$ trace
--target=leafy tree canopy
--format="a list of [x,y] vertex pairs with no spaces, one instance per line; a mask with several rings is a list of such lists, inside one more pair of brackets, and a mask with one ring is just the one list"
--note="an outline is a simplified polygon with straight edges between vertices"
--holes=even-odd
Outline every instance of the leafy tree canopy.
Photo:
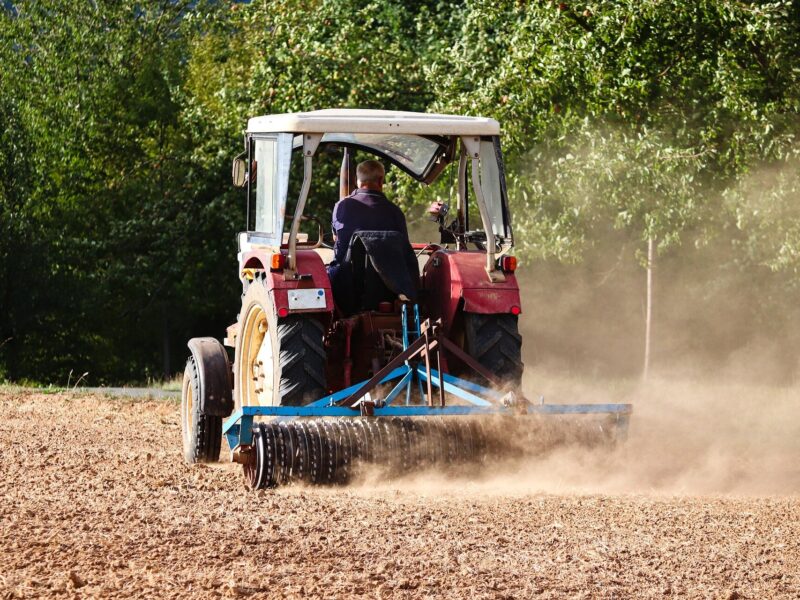
[[[64,382],[69,372],[90,372],[89,382],[133,379],[179,370],[186,338],[223,329],[237,309],[234,235],[243,224],[244,199],[228,185],[229,160],[240,151],[245,120],[253,115],[333,107],[360,107],[460,113],[495,117],[502,123],[518,253],[524,258],[579,262],[615,229],[633,244],[655,237],[663,253],[680,245],[728,244],[727,262],[742,271],[770,269],[780,276],[789,295],[800,265],[798,110],[800,103],[800,6],[789,0],[732,3],[719,0],[566,3],[470,0],[461,2],[378,0],[277,0],[253,3],[199,1],[87,2],[5,2],[0,9],[0,238],[0,376]],[[324,198],[335,197],[335,164],[319,169],[315,192]],[[403,195],[409,202],[427,202],[448,184]]]

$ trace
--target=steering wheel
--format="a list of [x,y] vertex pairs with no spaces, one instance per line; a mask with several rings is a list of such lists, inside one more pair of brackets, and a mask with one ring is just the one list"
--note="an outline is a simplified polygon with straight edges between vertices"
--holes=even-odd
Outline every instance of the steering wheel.
[[333,249],[333,246],[326,243],[324,239],[325,233],[323,222],[318,218],[314,216],[308,216],[304,215],[301,217],[301,221],[310,221],[316,224],[318,229],[318,240],[315,246],[318,247],[323,247],[329,249]]

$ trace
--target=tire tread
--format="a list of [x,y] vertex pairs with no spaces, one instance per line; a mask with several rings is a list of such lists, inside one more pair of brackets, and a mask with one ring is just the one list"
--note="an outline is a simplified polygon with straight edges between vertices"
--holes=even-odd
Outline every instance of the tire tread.
[[521,358],[521,349],[522,339],[518,329],[518,316],[510,314],[492,314],[464,313],[465,325],[465,350],[483,366],[505,381],[517,387],[521,384],[523,365]]
[[321,397],[326,393],[326,378],[325,374],[326,354],[323,342],[324,332],[324,325],[316,319],[297,315],[293,315],[279,320],[277,332],[279,352],[281,405],[296,406],[304,405]]
[[221,449],[222,425],[222,417],[200,414],[199,385],[199,372],[194,357],[190,356],[187,361],[186,370],[188,371],[195,401],[193,402],[191,419],[192,427],[189,433],[189,447],[185,449],[185,461],[192,464],[201,462],[205,463],[218,461]]

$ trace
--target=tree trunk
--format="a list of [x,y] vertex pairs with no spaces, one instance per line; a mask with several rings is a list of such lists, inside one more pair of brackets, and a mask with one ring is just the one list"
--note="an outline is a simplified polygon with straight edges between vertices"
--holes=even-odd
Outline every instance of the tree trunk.
[[649,237],[648,242],[647,273],[645,337],[643,375],[643,379],[647,379],[649,375],[651,359],[652,337],[653,296],[653,273],[655,256],[654,249],[655,246],[653,237]]

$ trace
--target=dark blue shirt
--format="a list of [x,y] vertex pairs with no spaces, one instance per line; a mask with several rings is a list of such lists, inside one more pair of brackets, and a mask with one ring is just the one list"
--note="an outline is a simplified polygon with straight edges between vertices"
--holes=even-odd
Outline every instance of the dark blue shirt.
[[398,207],[388,200],[382,192],[365,189],[357,189],[349,196],[339,201],[335,206],[333,212],[332,224],[336,237],[334,248],[336,260],[341,264],[344,260],[353,233],[364,230],[387,231],[399,231],[408,241],[408,233],[404,214]]

